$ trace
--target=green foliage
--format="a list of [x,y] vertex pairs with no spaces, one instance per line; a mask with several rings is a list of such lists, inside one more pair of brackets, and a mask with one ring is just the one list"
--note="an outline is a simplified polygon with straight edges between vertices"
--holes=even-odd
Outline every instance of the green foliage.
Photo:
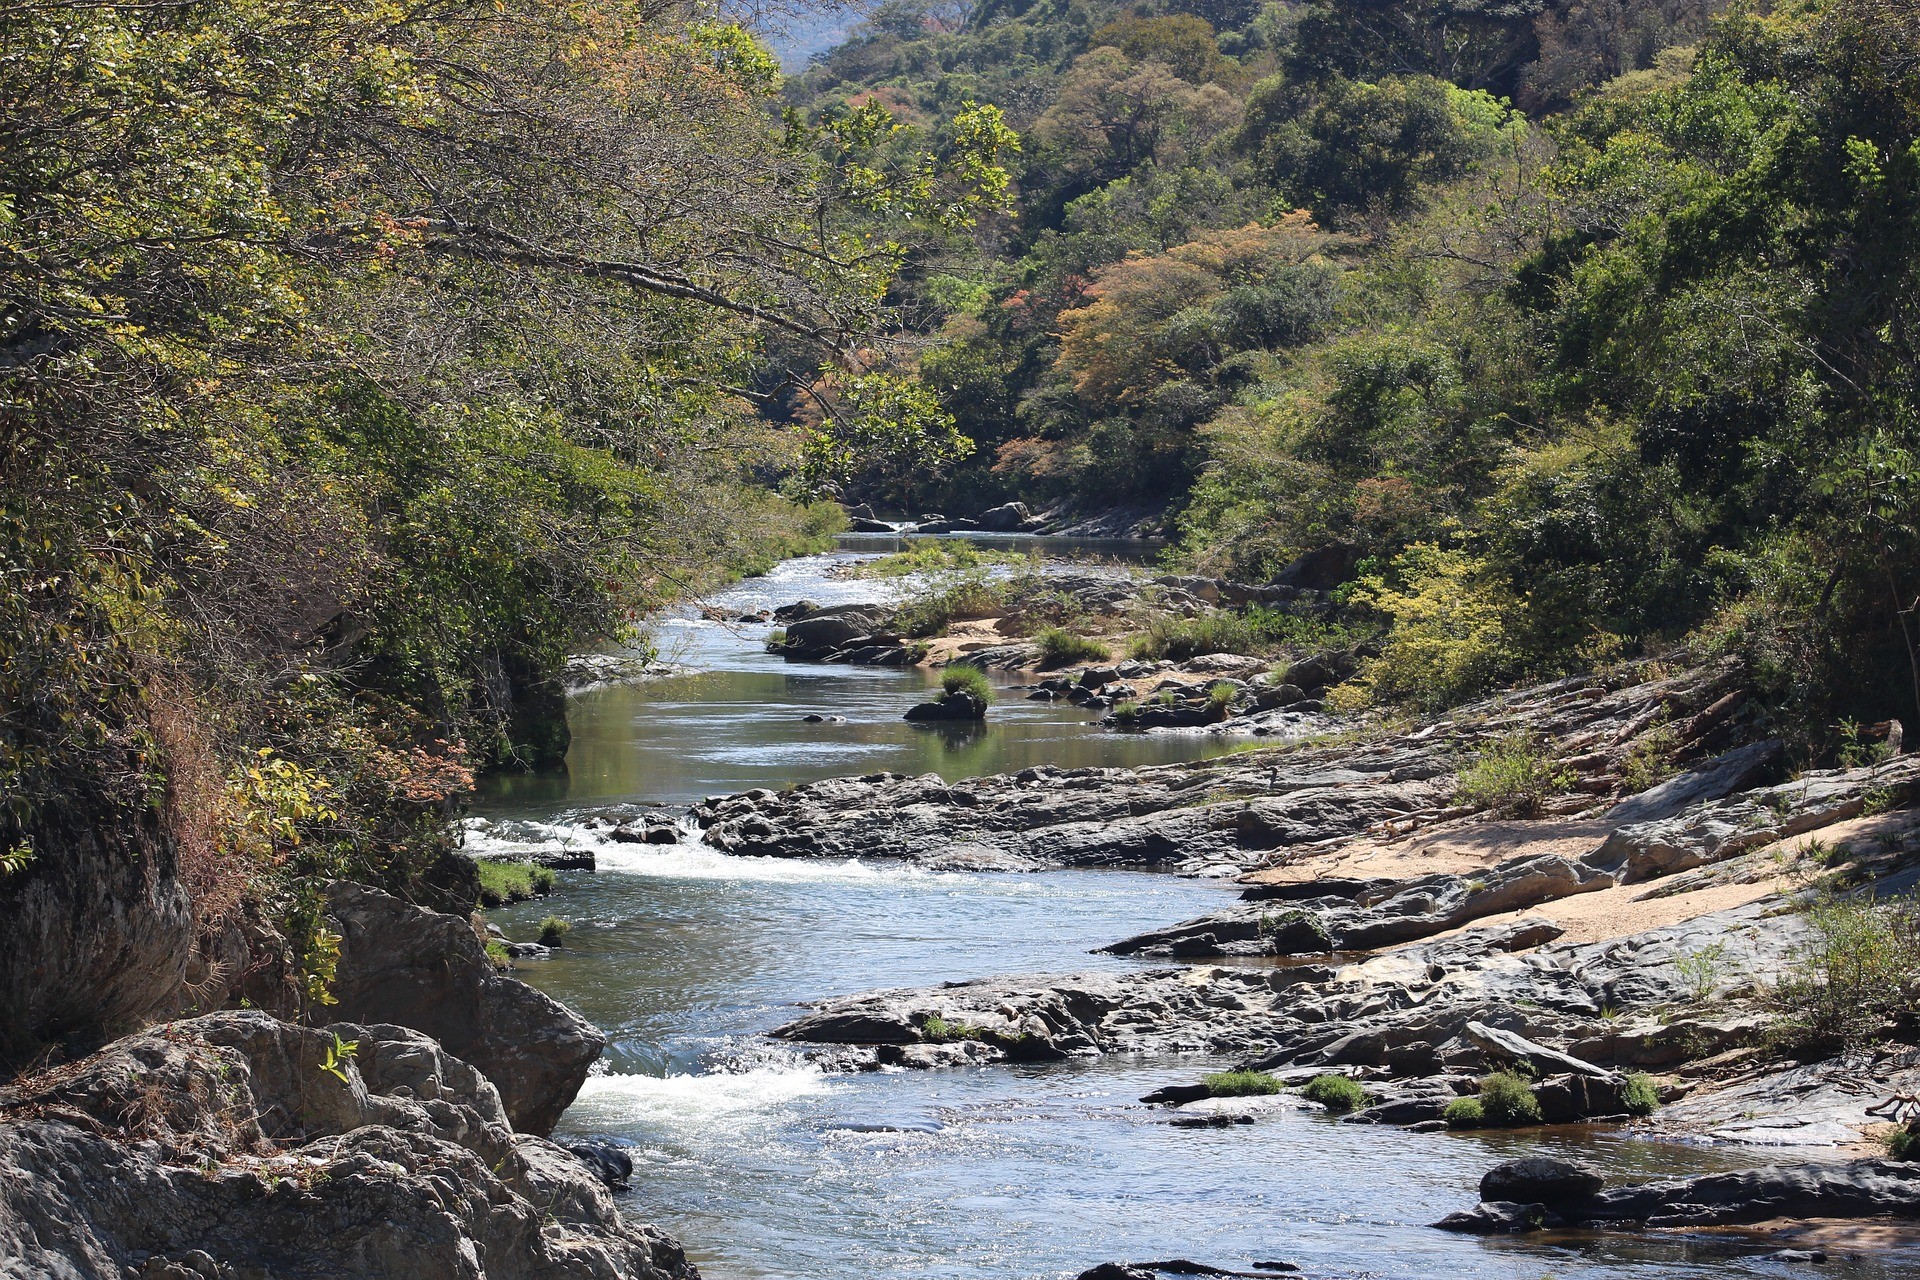
[[1471,1129],[1483,1127],[1486,1122],[1485,1111],[1481,1100],[1476,1097],[1460,1097],[1452,1100],[1444,1107],[1441,1118],[1453,1129]]
[[1687,985],[1690,998],[1696,1003],[1705,1003],[1710,999],[1722,979],[1727,947],[1723,942],[1715,942],[1706,946],[1689,951],[1676,957],[1672,963]]
[[1122,727],[1137,726],[1143,715],[1141,704],[1136,700],[1128,699],[1116,704],[1109,713],[1110,720]]
[[1274,1095],[1283,1091],[1282,1083],[1269,1073],[1251,1070],[1234,1070],[1207,1074],[1202,1081],[1212,1097],[1241,1097]]
[[1472,762],[1460,771],[1455,796],[1457,802],[1525,817],[1538,817],[1549,799],[1568,790],[1577,779],[1573,771],[1556,760],[1552,743],[1539,740],[1524,731],[1515,731],[1481,752]]
[[1490,1074],[1482,1080],[1478,1099],[1483,1123],[1496,1127],[1533,1125],[1541,1123],[1542,1113],[1529,1081],[1513,1072],[1503,1071]]
[[1823,1052],[1869,1044],[1881,1035],[1888,1023],[1908,1020],[1920,990],[1920,907],[1910,895],[1875,901],[1869,898],[1821,896],[1806,913],[1812,936],[1795,950],[1770,999],[1777,1018],[1772,1033],[1784,1045],[1798,1052]]
[[1658,1090],[1652,1079],[1644,1073],[1635,1072],[1627,1075],[1623,1082],[1623,1100],[1628,1114],[1641,1117],[1651,1115],[1659,1106]]
[[1369,1099],[1364,1087],[1349,1077],[1336,1074],[1324,1074],[1311,1079],[1302,1089],[1303,1096],[1337,1114],[1350,1112],[1366,1104]]
[[1035,634],[1034,639],[1040,651],[1042,669],[1050,669],[1072,664],[1105,662],[1111,657],[1107,647],[1096,640],[1070,632],[1060,627],[1046,627]]
[[846,379],[838,388],[836,411],[805,435],[801,473],[803,482],[816,490],[859,483],[862,489],[887,497],[903,497],[917,480],[969,455],[974,447],[930,390],[918,383],[890,373],[874,372]]
[[1222,653],[1265,656],[1287,649],[1318,649],[1339,647],[1354,641],[1364,633],[1349,627],[1261,606],[1251,606],[1242,610],[1210,610],[1187,619],[1164,613],[1152,613],[1127,645],[1128,656],[1139,659],[1182,661],[1209,654]]
[[1517,602],[1486,574],[1484,565],[1462,552],[1418,543],[1402,552],[1391,565],[1392,582],[1385,574],[1366,575],[1349,598],[1352,603],[1372,609],[1391,621],[1381,655],[1365,662],[1351,688],[1342,695],[1344,705],[1367,701],[1408,703],[1430,709],[1452,705],[1487,688],[1499,678],[1517,671],[1520,660],[1511,633]]
[[1907,1127],[1894,1130],[1886,1135],[1885,1140],[1887,1158],[1897,1161],[1908,1161],[1920,1156],[1920,1136]]
[[1011,590],[1007,581],[993,579],[981,572],[961,572],[935,580],[928,588],[901,607],[896,613],[895,624],[905,634],[912,637],[928,637],[941,635],[956,621],[1004,614],[1010,607]]
[[330,1033],[330,1042],[325,1048],[320,1069],[334,1076],[344,1085],[350,1085],[351,1081],[346,1072],[346,1065],[356,1057],[358,1046],[358,1040],[343,1041],[337,1033]]
[[979,1041],[986,1038],[986,1031],[979,1026],[958,1020],[951,1021],[939,1015],[929,1015],[920,1023],[920,1033],[924,1042],[933,1044],[950,1043],[965,1041]]
[[480,906],[490,909],[546,895],[552,891],[557,882],[557,874],[549,868],[523,863],[478,858],[474,863],[480,884]]
[[984,671],[977,667],[965,664],[955,664],[944,668],[941,679],[941,688],[945,694],[968,693],[984,702],[992,702],[994,695],[993,684]]
[[906,549],[859,565],[852,576],[867,578],[893,578],[912,574],[945,573],[980,570],[1021,559],[1016,553],[981,547],[963,540],[927,538],[914,541]]
[[512,968],[510,953],[504,943],[496,939],[490,939],[485,946],[485,952],[490,962],[496,970],[504,972]]
[[564,945],[565,937],[573,930],[570,922],[560,917],[549,915],[540,920],[538,941],[543,945],[556,948]]
[[1223,682],[1217,682],[1209,688],[1207,702],[1209,711],[1216,715],[1224,714],[1239,692],[1234,685]]

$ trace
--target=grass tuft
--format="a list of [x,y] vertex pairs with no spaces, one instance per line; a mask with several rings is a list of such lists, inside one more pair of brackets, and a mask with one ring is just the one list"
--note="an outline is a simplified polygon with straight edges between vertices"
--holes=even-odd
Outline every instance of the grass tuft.
[[948,666],[942,674],[941,686],[945,694],[964,692],[972,694],[983,702],[992,702],[994,693],[993,685],[985,673],[977,667],[964,664]]
[[1056,626],[1043,629],[1034,636],[1041,653],[1043,667],[1051,668],[1076,663],[1095,663],[1108,661],[1110,654],[1105,646],[1089,638],[1078,635]]
[[1369,1096],[1360,1084],[1347,1076],[1335,1074],[1323,1074],[1309,1081],[1302,1089],[1303,1096],[1337,1114],[1348,1113],[1366,1104]]
[[1283,1087],[1280,1081],[1269,1073],[1250,1070],[1237,1070],[1208,1074],[1202,1082],[1208,1089],[1211,1097],[1239,1097],[1272,1095],[1280,1093]]
[[549,868],[522,863],[480,859],[475,863],[480,885],[480,906],[490,909],[546,895],[552,891],[557,881],[556,873]]

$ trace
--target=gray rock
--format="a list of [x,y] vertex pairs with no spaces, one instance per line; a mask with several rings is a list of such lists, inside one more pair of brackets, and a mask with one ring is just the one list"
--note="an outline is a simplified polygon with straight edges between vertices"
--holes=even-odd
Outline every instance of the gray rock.
[[1597,1171],[1582,1163],[1553,1157],[1537,1156],[1510,1161],[1496,1166],[1483,1176],[1479,1189],[1482,1200],[1545,1204],[1557,1208],[1563,1205],[1585,1203],[1601,1190],[1606,1180]]
[[1610,1189],[1597,1194],[1581,1216],[1595,1222],[1641,1222],[1651,1226],[1704,1226],[1755,1222],[1778,1218],[1920,1217],[1920,1165],[1882,1160],[1772,1166]]
[[338,1003],[331,1010],[346,1020],[407,1026],[424,1033],[485,1073],[499,1091],[512,1126],[524,1132],[548,1133],[577,1093],[605,1038],[576,1014],[543,993],[495,970],[470,922],[459,917],[426,911],[366,886],[337,881],[325,886],[326,911],[342,941],[332,991]]
[[1487,1025],[1477,1021],[1469,1021],[1464,1028],[1465,1036],[1474,1043],[1503,1061],[1525,1064],[1536,1072],[1563,1071],[1578,1075],[1611,1078],[1615,1073],[1565,1053],[1540,1045],[1514,1032]]
[[937,700],[914,705],[905,713],[904,719],[917,722],[976,722],[986,719],[987,705],[983,699],[963,689],[949,693]]
[[1482,1203],[1469,1210],[1449,1215],[1433,1225],[1438,1229],[1467,1234],[1493,1235],[1498,1234],[1520,1234],[1562,1224],[1562,1219],[1544,1204],[1497,1201]]
[[615,1142],[574,1135],[555,1135],[551,1141],[577,1158],[593,1173],[594,1177],[610,1190],[620,1191],[628,1188],[633,1170],[631,1157],[623,1146]]
[[1024,503],[1015,501],[983,511],[977,520],[977,528],[990,532],[1014,532],[1020,530],[1031,518],[1031,513]]
[[282,1022],[258,1011],[236,1011],[183,1021],[116,1042],[90,1059],[19,1085],[17,1104],[0,1123],[0,1237],[0,1269],[19,1276],[143,1276],[173,1280],[307,1280],[320,1275],[385,1280],[585,1280],[696,1280],[676,1241],[650,1227],[627,1223],[581,1161],[542,1139],[511,1133],[500,1097],[485,1077],[420,1034],[399,1027],[338,1024],[319,1030]]
[[1607,820],[1624,825],[1671,817],[1683,810],[1752,786],[1780,760],[1785,745],[1778,739],[1769,739],[1727,752],[1704,765],[1678,775],[1615,805],[1605,815]]

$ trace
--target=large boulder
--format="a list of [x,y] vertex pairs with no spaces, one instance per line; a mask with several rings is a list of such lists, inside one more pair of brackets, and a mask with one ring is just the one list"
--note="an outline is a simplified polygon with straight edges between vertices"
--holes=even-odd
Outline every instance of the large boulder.
[[468,919],[424,910],[367,886],[337,880],[326,885],[327,914],[343,940],[332,990],[338,1003],[331,1010],[348,1021],[397,1024],[425,1032],[458,1057],[480,1069],[498,1089],[512,1127],[525,1132],[548,1134],[575,1096],[604,1045],[604,1036],[575,1013],[541,992],[497,970]]
[[143,803],[122,805],[100,796],[91,812],[43,816],[35,841],[36,854],[21,868],[0,877],[0,1063],[27,1059],[45,1044],[62,1041],[92,1047],[107,1030],[139,1023],[176,1007],[195,934],[189,893],[179,877],[176,851],[156,808]]
[[886,610],[876,605],[848,605],[818,610],[787,625],[785,638],[775,650],[791,661],[820,661],[842,650],[862,646],[883,624]]
[[976,695],[965,690],[956,690],[937,700],[915,705],[906,712],[904,718],[916,722],[976,722],[986,719],[987,703]]
[[511,1133],[500,1097],[485,1077],[417,1032],[388,1025],[296,1026],[259,1011],[233,1011],[175,1023],[116,1042],[86,1061],[16,1084],[0,1109],[0,1225],[0,1276],[140,1277],[144,1280],[307,1280],[336,1276],[393,1280],[697,1280],[676,1241],[649,1226],[626,1223],[588,1165],[543,1139]]
[[979,530],[991,532],[1017,532],[1031,519],[1031,513],[1025,504],[1015,501],[983,511],[976,521]]
[[1544,1204],[1555,1208],[1586,1203],[1604,1186],[1604,1176],[1585,1164],[1553,1157],[1537,1156],[1508,1161],[1493,1168],[1481,1179],[1480,1190],[1481,1200]]

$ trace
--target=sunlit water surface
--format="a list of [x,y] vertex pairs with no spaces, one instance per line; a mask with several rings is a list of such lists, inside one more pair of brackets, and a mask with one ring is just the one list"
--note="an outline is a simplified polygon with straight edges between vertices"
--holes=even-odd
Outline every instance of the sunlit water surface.
[[[984,735],[952,738],[898,720],[929,680],[919,671],[785,665],[763,653],[765,627],[669,621],[669,654],[704,674],[594,692],[575,701],[569,778],[498,781],[478,809],[474,847],[590,842],[600,854],[598,873],[565,873],[556,897],[494,914],[513,938],[530,938],[549,912],[574,922],[565,951],[519,971],[608,1032],[605,1072],[591,1077],[562,1128],[631,1142],[637,1170],[625,1210],[677,1232],[710,1278],[1005,1280],[1070,1277],[1101,1260],[1187,1257],[1229,1268],[1282,1259],[1321,1275],[1532,1278],[1841,1275],[1863,1280],[1920,1277],[1920,1257],[1884,1254],[1811,1268],[1759,1259],[1768,1247],[1737,1240],[1602,1236],[1484,1241],[1423,1226],[1472,1202],[1480,1173],[1510,1154],[1564,1147],[1624,1178],[1750,1162],[1756,1157],[1603,1135],[1428,1135],[1340,1123],[1304,1109],[1228,1130],[1176,1130],[1137,1097],[1160,1084],[1191,1081],[1210,1064],[1203,1059],[827,1076],[763,1036],[811,997],[996,974],[1125,967],[1092,947],[1220,905],[1231,891],[1217,885],[1128,872],[936,873],[880,862],[816,863],[730,858],[700,846],[610,845],[572,819],[611,802],[683,803],[707,794],[880,769],[964,776],[1042,763],[1123,765],[1189,758],[1223,746],[1202,736],[1108,736],[1068,706],[1002,698]],[[807,597],[826,604],[882,595],[884,584],[826,576],[847,554],[794,561],[715,600],[738,613]],[[804,725],[807,711],[847,716],[846,724]]]

